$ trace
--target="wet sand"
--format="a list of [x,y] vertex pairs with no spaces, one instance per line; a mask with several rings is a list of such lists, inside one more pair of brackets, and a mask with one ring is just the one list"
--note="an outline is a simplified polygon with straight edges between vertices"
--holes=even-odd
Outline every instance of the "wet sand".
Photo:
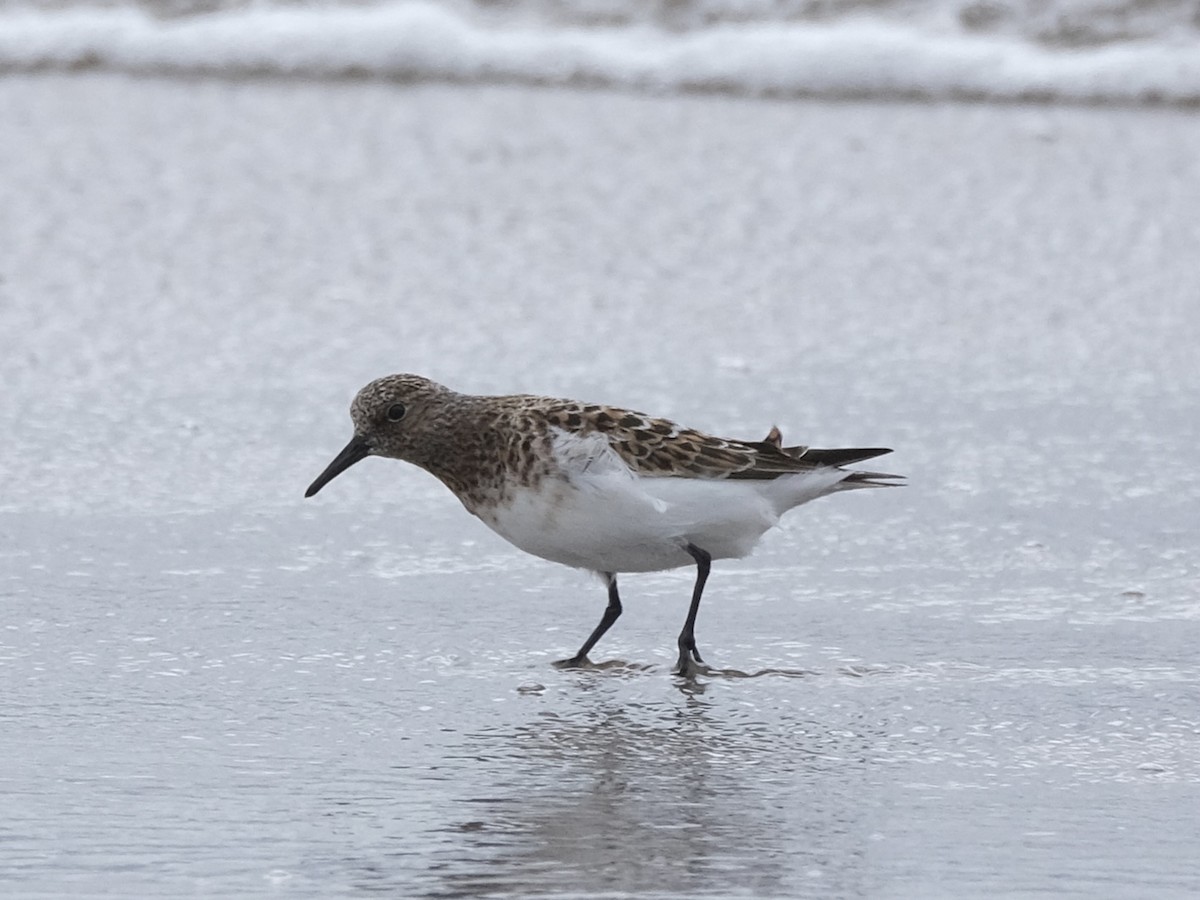
[[[749,897],[1186,896],[1195,889],[1200,736],[1197,568],[1200,302],[1200,120],[1175,110],[796,102],[368,82],[158,80],[86,74],[0,78],[0,235],[1,535],[5,626],[0,642],[8,721],[0,736],[7,811],[0,874],[21,896],[344,895],[379,889],[409,896],[744,896]],[[733,437],[759,437],[775,423],[791,441],[895,446],[885,469],[909,475],[910,487],[826,499],[793,513],[752,559],[715,565],[696,634],[713,665],[754,675],[680,683],[668,673],[690,586],[686,571],[626,578],[626,614],[593,656],[616,665],[584,673],[553,669],[596,622],[605,600],[595,579],[520,555],[470,518],[434,479],[394,462],[367,461],[309,502],[302,491],[349,435],[347,401],[367,379],[407,369],[465,390],[562,394],[633,406]]]

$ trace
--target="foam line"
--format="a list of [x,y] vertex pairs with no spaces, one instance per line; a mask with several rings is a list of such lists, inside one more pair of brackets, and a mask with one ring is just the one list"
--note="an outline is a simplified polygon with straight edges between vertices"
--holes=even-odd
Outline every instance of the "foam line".
[[717,26],[685,32],[669,32],[645,26],[611,28],[491,27],[430,3],[417,2],[373,7],[312,9],[267,7],[159,21],[133,8],[0,13],[0,71],[62,70],[90,67],[137,73],[248,75],[352,76],[539,84],[591,84],[658,91],[711,90],[747,94],[811,95],[837,97],[890,97],[1061,100],[1075,102],[1200,102],[1200,47],[1194,42],[1133,42],[1083,50],[1054,50],[1015,39],[937,33],[867,21],[823,25],[785,23]]

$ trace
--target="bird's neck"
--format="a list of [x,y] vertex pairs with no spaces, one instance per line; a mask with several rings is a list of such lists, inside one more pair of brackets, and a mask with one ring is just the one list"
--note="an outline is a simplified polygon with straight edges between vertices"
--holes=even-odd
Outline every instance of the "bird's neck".
[[530,455],[536,440],[530,440],[530,422],[523,420],[521,408],[497,407],[492,397],[492,403],[467,402],[453,417],[431,430],[411,460],[441,480],[460,500],[469,511],[477,515],[482,506],[504,502],[514,487],[530,485],[546,474]]

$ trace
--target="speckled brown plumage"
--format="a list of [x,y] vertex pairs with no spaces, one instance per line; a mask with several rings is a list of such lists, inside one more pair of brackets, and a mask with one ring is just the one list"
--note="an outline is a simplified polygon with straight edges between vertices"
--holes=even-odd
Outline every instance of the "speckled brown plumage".
[[[551,446],[555,428],[582,436],[599,434],[634,473],[641,476],[716,479],[768,479],[809,471],[821,465],[837,465],[869,458],[888,451],[881,449],[838,451],[839,462],[831,463],[822,451],[801,446],[784,448],[777,428],[762,441],[740,441],[721,438],[629,409],[530,395],[475,396],[458,393],[419,376],[405,374],[380,378],[364,388],[354,400],[351,412],[358,433],[371,435],[371,453],[412,461],[438,477],[472,510],[486,503],[504,501],[513,486],[531,486],[558,474]],[[399,402],[407,408],[402,422],[388,422],[386,411]]]

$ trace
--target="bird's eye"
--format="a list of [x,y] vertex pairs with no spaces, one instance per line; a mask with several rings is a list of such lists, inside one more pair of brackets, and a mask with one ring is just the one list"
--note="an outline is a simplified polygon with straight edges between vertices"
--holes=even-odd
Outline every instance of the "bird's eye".
[[404,404],[400,403],[394,403],[387,409],[386,416],[389,421],[393,422],[397,422],[404,418],[407,410]]

